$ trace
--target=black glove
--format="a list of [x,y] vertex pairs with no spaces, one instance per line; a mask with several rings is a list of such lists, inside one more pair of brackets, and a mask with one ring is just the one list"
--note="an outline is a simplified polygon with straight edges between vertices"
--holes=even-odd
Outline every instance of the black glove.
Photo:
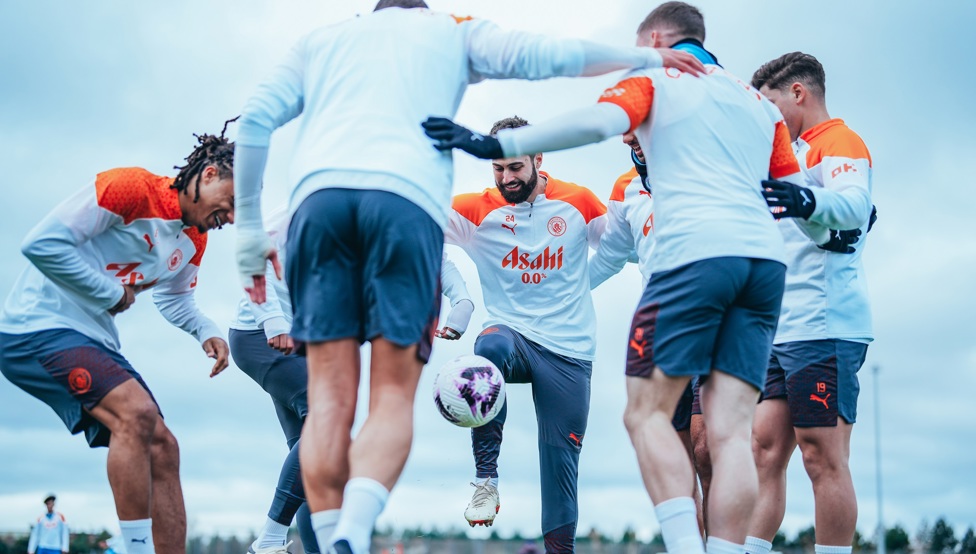
[[870,232],[877,220],[878,219],[876,206],[872,205],[872,211],[870,215],[868,227],[866,232]]
[[455,123],[449,119],[437,117],[429,117],[422,125],[427,136],[435,141],[434,147],[439,150],[447,150],[458,148],[476,157],[483,159],[500,159],[505,157],[500,144],[496,138],[479,134]]
[[652,193],[648,177],[646,163],[641,161],[637,156],[635,150],[631,149],[631,158],[637,172],[641,179],[642,185],[648,193]]
[[807,220],[814,212],[816,205],[815,197],[810,189],[789,182],[771,179],[762,181],[762,193],[769,206],[783,208],[772,214],[776,220],[786,217],[798,217]]
[[828,251],[845,254],[853,254],[856,250],[852,245],[858,241],[861,234],[861,229],[843,230],[836,230],[830,229],[830,240],[824,244],[818,245],[819,248]]

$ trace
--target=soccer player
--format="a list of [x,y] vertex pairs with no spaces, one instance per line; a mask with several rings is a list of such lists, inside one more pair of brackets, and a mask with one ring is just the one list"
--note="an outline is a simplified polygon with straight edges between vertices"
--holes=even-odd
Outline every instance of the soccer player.
[[69,550],[69,528],[62,513],[54,511],[56,496],[52,493],[45,496],[44,503],[47,509],[46,513],[39,517],[30,534],[27,550],[28,554],[67,554]]
[[114,169],[98,174],[93,183],[65,200],[28,233],[21,250],[31,263],[15,284],[0,315],[0,370],[11,382],[50,406],[73,434],[84,432],[91,447],[108,446],[107,472],[128,554],[185,553],[186,517],[180,481],[178,446],[144,380],[121,354],[115,317],[129,308],[141,292],[151,288],[157,309],[169,322],[199,340],[205,353],[216,360],[209,375],[215,376],[228,366],[228,348],[217,325],[201,313],[194,302],[197,274],[207,242],[207,232],[234,222],[233,143],[221,136],[203,135],[174,180],[134,167]]
[[756,71],[751,82],[782,111],[803,176],[800,180],[767,183],[767,198],[775,210],[787,247],[789,270],[763,398],[757,408],[754,430],[754,447],[759,474],[760,492],[747,546],[750,553],[766,554],[785,514],[786,469],[793,451],[798,445],[814,491],[816,548],[818,554],[850,554],[858,507],[848,461],[859,387],[857,375],[873,337],[865,273],[861,256],[864,237],[845,254],[823,250],[804,233],[795,223],[819,224],[821,228],[860,230],[870,228],[872,169],[870,153],[861,138],[841,120],[830,117],[825,103],[825,70],[815,57],[796,51],[766,63]]
[[[268,263],[266,300],[263,304],[254,304],[246,294],[239,304],[237,316],[229,332],[230,350],[236,364],[271,396],[289,451],[279,474],[279,479],[265,525],[247,552],[251,554],[284,554],[287,550],[287,533],[292,520],[297,516],[298,527],[305,553],[314,554],[320,551],[311,524],[300,473],[299,450],[301,432],[308,411],[307,394],[307,369],[305,357],[296,353],[298,348],[291,336],[292,309],[285,281],[275,278],[273,265]],[[441,272],[442,289],[451,302],[452,307],[444,327],[436,335],[452,341],[460,338],[465,331],[474,307],[460,274],[453,264],[445,259]],[[284,252],[289,221],[287,207],[283,206],[269,215],[266,228],[278,252]]]
[[[651,277],[634,318],[628,351],[626,425],[635,446],[644,481],[655,507],[667,549],[673,554],[704,551],[695,514],[692,465],[669,420],[692,376],[707,376],[701,392],[708,444],[712,454],[713,476],[709,500],[709,553],[741,553],[757,492],[757,480],[751,445],[752,420],[766,368],[781,301],[785,276],[783,240],[765,202],[760,182],[768,176],[794,178],[800,171],[791,150],[788,131],[776,107],[754,89],[717,65],[706,64],[706,74],[698,78],[674,69],[637,70],[626,75],[620,83],[606,90],[598,104],[537,126],[499,131],[497,138],[478,136],[446,119],[430,118],[424,125],[438,148],[458,147],[483,158],[493,159],[573,147],[634,130],[643,148],[655,194],[655,251],[651,259]],[[696,8],[682,2],[667,2],[654,9],[640,26],[638,40],[657,48],[690,39],[700,44],[706,36],[703,18]]]
[[[542,498],[542,530],[547,552],[573,552],[578,511],[577,490],[578,462],[587,422],[592,364],[594,358],[596,322],[587,274],[589,247],[596,248],[606,224],[606,208],[589,189],[557,179],[540,170],[541,153],[492,160],[495,186],[482,192],[456,195],[445,233],[445,242],[461,246],[477,266],[489,319],[474,345],[474,353],[492,361],[503,373],[506,383],[531,383],[537,416]],[[473,498],[464,513],[469,524],[491,525],[500,506],[497,463],[507,411],[507,402],[489,423],[471,430],[476,469]],[[496,121],[490,133],[529,125],[525,120],[516,116]]]
[[[307,433],[301,451],[301,466],[318,541],[324,549],[334,543],[338,552],[366,553],[373,526],[404,466],[413,437],[413,400],[422,365],[428,360],[438,308],[438,276],[452,183],[452,157],[432,148],[418,126],[430,113],[453,116],[468,85],[488,78],[540,78],[595,75],[623,68],[669,65],[696,72],[702,65],[688,53],[641,48],[617,49],[575,39],[559,39],[499,29],[490,22],[429,11],[423,0],[381,0],[372,13],[317,30],[300,39],[288,58],[245,106],[239,137],[235,174],[238,217],[238,268],[255,302],[265,301],[265,259],[277,259],[272,242],[261,227],[260,186],[272,131],[305,111],[292,160],[291,224],[289,228],[288,285],[295,310],[292,336],[307,343],[309,378]],[[360,371],[359,345],[371,341],[369,415],[354,442],[350,438]]]
[[[623,142],[629,146],[634,167],[619,177],[614,185],[607,206],[607,228],[601,239],[596,252],[590,259],[588,265],[591,290],[621,270],[627,262],[637,258],[645,288],[650,276],[650,266],[654,245],[652,188],[647,176],[647,167],[643,152],[634,133],[624,133]],[[707,520],[705,509],[707,505],[707,493],[710,483],[711,470],[702,418],[696,395],[699,390],[696,379],[685,390],[672,418],[672,423],[693,462],[702,489],[700,494],[696,483],[693,487],[693,495],[696,503],[700,529],[705,533]],[[715,63],[715,59],[702,48],[694,54],[702,56],[703,63]]]

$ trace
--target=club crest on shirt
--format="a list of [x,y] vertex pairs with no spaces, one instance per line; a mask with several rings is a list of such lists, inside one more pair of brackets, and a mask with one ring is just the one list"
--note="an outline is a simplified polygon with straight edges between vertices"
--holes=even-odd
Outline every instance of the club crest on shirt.
[[567,226],[566,221],[562,217],[558,216],[553,216],[548,222],[548,229],[551,235],[556,236],[562,236],[566,232]]
[[170,271],[174,271],[179,268],[183,260],[183,254],[182,250],[178,248],[173,253],[168,260],[168,268]]

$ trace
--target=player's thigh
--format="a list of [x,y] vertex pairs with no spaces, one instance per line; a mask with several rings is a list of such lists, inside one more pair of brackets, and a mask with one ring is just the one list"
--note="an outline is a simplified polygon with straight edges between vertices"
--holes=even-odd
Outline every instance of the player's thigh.
[[[10,381],[52,408],[72,433],[84,432],[91,447],[108,445],[112,426],[117,426],[119,414],[130,414],[138,410],[158,412],[158,407],[146,384],[125,358],[82,334],[70,329],[56,329],[19,335],[0,335],[0,368]],[[111,393],[124,385],[122,392]]]
[[505,325],[493,325],[483,330],[475,340],[474,349],[475,354],[486,358],[493,362],[501,371],[506,383],[530,383],[532,378],[532,366],[529,362],[529,353],[532,349],[533,344],[516,331]]
[[400,196],[382,191],[365,191],[357,214],[358,246],[363,255],[363,283],[364,309],[366,313],[365,338],[371,340],[378,337],[403,348],[416,346],[416,357],[425,363],[429,359],[433,336],[440,307],[440,275],[443,247],[443,232],[439,225],[420,207]]
[[536,344],[535,349],[529,362],[533,369],[532,378],[532,390],[538,424],[539,439],[542,443],[579,450],[586,431],[590,399],[590,383],[592,372],[592,362],[576,359],[554,353]]
[[762,390],[765,384],[768,363],[780,310],[785,281],[785,265],[775,261],[750,259],[748,275],[734,302],[725,312],[716,341],[713,356],[713,368],[738,378],[750,384],[757,390]]
[[364,340],[364,327],[362,257],[359,247],[359,232],[355,218],[362,192],[348,189],[331,188],[317,191],[306,198],[296,210],[289,225],[285,273],[293,308],[293,324],[291,335],[296,339],[309,343],[348,338]]
[[821,427],[833,427],[838,425],[838,419],[849,424],[854,423],[859,392],[858,372],[866,357],[867,345],[838,339],[790,342],[775,346],[774,350],[784,367],[787,393],[793,425],[798,428]]
[[748,262],[745,258],[714,258],[694,262],[671,270],[654,273],[648,283],[632,322],[631,333],[628,339],[627,376],[648,378],[656,367],[669,376],[707,375],[712,368],[712,354],[724,315],[735,299],[738,291],[747,278]]

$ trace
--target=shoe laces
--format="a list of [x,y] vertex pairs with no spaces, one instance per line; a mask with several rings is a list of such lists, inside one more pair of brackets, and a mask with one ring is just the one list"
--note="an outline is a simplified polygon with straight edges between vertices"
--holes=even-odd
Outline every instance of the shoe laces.
[[481,507],[495,501],[497,497],[497,489],[491,485],[490,481],[486,479],[483,483],[471,483],[469,484],[477,489],[473,496],[471,503],[472,507]]

